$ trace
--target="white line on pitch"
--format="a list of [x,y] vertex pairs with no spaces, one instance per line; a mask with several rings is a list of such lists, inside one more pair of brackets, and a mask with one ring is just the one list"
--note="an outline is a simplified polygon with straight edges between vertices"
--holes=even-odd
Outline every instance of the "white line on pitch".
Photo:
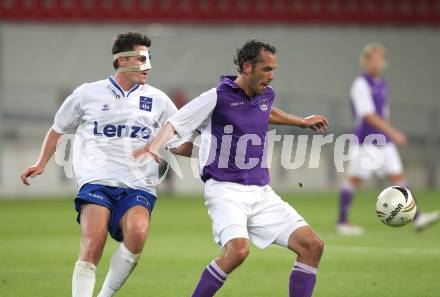
[[352,253],[359,254],[365,253],[386,254],[413,255],[421,255],[440,256],[440,248],[423,248],[401,247],[374,247],[356,246],[330,245],[326,245],[325,249],[328,252]]

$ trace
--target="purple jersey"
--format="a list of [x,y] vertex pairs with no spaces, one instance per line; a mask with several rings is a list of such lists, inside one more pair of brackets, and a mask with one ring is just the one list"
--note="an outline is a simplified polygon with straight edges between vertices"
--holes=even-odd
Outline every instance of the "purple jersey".
[[229,76],[223,76],[216,88],[209,90],[186,105],[168,120],[180,135],[186,135],[198,129],[201,133],[201,145],[199,151],[199,164],[202,181],[212,178],[218,181],[232,182],[247,185],[266,185],[270,182],[269,174],[265,158],[265,146],[266,134],[268,130],[269,118],[275,94],[271,87],[267,87],[263,94],[250,98],[245,93],[234,81],[237,77]]
[[351,91],[351,104],[355,120],[355,126],[354,133],[359,139],[359,143],[364,143],[366,136],[373,134],[380,134],[385,136],[387,142],[391,142],[390,138],[380,130],[367,123],[365,119],[365,115],[375,113],[382,118],[387,120],[389,116],[389,103],[388,86],[385,80],[381,78],[377,80],[365,73],[358,77],[353,83]]

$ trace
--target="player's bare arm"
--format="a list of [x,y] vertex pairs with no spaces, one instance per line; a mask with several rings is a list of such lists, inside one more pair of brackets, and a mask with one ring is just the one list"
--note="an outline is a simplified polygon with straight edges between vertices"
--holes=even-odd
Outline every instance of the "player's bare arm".
[[286,125],[295,126],[303,128],[309,128],[315,131],[319,132],[323,132],[327,129],[328,125],[328,121],[325,116],[317,115],[312,115],[308,117],[303,118],[289,114],[279,109],[272,107],[271,112],[269,118],[269,124]]
[[153,141],[149,143],[145,146],[141,148],[134,151],[132,157],[137,158],[143,155],[150,156],[157,162],[159,163],[161,158],[159,153],[159,149],[166,143],[171,140],[174,135],[175,129],[172,124],[168,122],[165,126],[160,129],[157,135],[153,140]]
[[365,120],[371,125],[387,134],[395,143],[401,146],[405,146],[407,143],[407,139],[404,133],[396,129],[386,120],[385,120],[375,113],[372,113],[365,116]]
[[54,152],[55,152],[57,143],[62,134],[57,133],[56,131],[51,128],[47,133],[42,146],[38,160],[35,164],[30,166],[22,173],[21,178],[22,182],[26,185],[30,185],[28,178],[29,177],[33,178],[38,175],[42,174],[47,163],[50,159]]

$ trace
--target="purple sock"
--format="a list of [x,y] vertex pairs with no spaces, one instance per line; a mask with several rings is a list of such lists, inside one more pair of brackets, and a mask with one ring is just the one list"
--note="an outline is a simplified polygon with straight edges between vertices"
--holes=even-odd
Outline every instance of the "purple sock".
[[352,201],[353,197],[353,190],[345,187],[343,187],[340,193],[339,215],[338,223],[343,223],[348,221],[348,211]]
[[311,297],[312,295],[316,280],[316,276],[317,270],[316,268],[299,262],[295,262],[292,272],[290,276],[289,289],[289,297]]
[[214,296],[215,293],[221,288],[227,277],[227,274],[223,272],[221,268],[217,265],[215,261],[213,261],[206,267],[202,274],[199,282],[197,286],[192,295],[192,297],[209,297]]

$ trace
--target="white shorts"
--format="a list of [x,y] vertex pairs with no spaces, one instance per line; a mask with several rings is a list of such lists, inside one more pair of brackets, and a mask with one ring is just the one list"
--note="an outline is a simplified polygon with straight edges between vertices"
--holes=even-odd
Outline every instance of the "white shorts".
[[218,245],[223,247],[229,240],[236,238],[248,238],[258,247],[263,249],[272,244],[275,244],[287,247],[289,237],[291,233],[300,227],[308,225],[292,206],[285,202],[274,192],[270,186],[250,186],[227,182],[221,182],[210,179],[205,183],[205,204],[208,209],[208,213],[213,223],[213,236],[214,240]]
[[350,160],[347,170],[348,176],[354,176],[362,179],[366,179],[370,177],[373,172],[380,177],[399,174],[403,173],[403,168],[400,156],[395,144],[389,143],[384,146],[367,145],[363,145],[353,148],[354,150],[358,149],[358,152],[354,158]]

